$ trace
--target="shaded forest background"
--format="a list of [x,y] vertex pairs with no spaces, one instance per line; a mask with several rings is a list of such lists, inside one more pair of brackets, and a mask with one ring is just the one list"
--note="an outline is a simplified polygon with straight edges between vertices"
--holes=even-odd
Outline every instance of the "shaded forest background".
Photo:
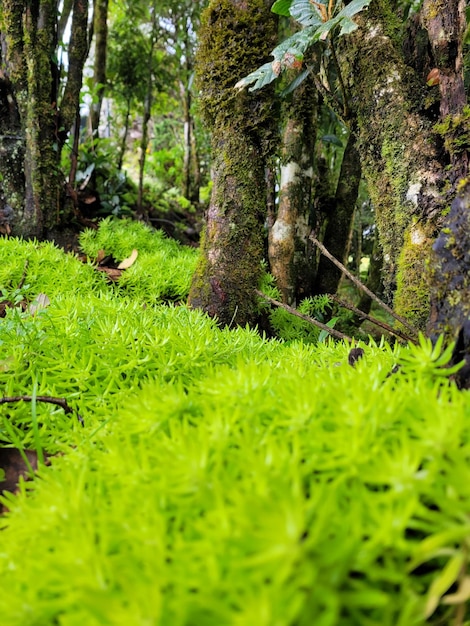
[[[284,304],[296,306],[321,293],[337,293],[342,272],[320,253],[314,241],[321,240],[330,252],[398,311],[409,325],[432,335],[443,331],[456,338],[468,318],[468,284],[454,280],[468,271],[459,251],[449,272],[433,256],[432,245],[441,232],[440,250],[449,250],[450,239],[465,250],[467,235],[457,233],[462,214],[449,208],[459,192],[461,207],[467,207],[465,186],[470,112],[467,107],[469,58],[465,3],[409,0],[305,3],[299,0],[278,0],[275,14],[271,2],[163,0],[154,2],[99,0],[37,0],[28,4],[3,0],[0,16],[1,58],[0,87],[0,229],[3,234],[52,239],[73,248],[77,232],[107,216],[133,216],[188,244],[197,246],[204,231],[201,260],[193,281],[189,302],[228,323],[260,323],[255,290],[265,268],[271,271]],[[367,314],[371,306],[371,297],[355,295],[355,305]],[[458,282],[459,297],[448,300]],[[346,324],[362,321],[354,313]],[[341,18],[346,9],[352,18]]]

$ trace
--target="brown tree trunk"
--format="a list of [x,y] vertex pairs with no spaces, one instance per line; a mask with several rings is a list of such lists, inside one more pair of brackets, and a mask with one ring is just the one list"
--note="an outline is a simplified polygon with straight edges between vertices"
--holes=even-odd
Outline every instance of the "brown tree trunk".
[[279,200],[276,218],[269,232],[269,260],[271,272],[275,278],[284,303],[295,305],[298,301],[312,294],[314,268],[312,244],[308,237],[312,227],[311,219],[312,205],[312,180],[314,164],[314,150],[316,135],[316,123],[318,99],[316,90],[312,81],[305,80],[294,92],[284,109],[284,116],[287,120],[284,127],[280,174]]
[[93,27],[95,38],[95,53],[94,64],[93,81],[96,91],[95,97],[91,109],[91,127],[93,136],[98,136],[98,130],[103,99],[105,91],[106,81],[106,66],[108,29],[107,25],[108,9],[108,0],[95,0]]
[[52,60],[55,56],[57,7],[55,0],[43,0],[27,4],[4,0],[2,46],[5,51],[4,68],[1,80],[6,99],[7,115],[1,119],[6,133],[3,138],[2,150],[4,158],[0,164],[0,208],[8,223],[6,227],[14,234],[27,237],[41,237],[59,221],[60,181],[58,169],[59,150],[57,140],[56,81],[57,69]]
[[470,245],[470,184],[467,180],[462,186],[457,197],[453,202],[444,228],[441,232],[433,248],[432,269],[431,311],[427,332],[435,341],[440,334],[444,334],[448,341],[457,341],[454,356],[454,362],[466,361],[466,365],[457,378],[461,387],[470,388],[470,259],[469,255]]
[[361,26],[356,33],[345,39],[340,55],[342,74],[348,78],[346,85],[350,93],[350,105],[358,119],[358,148],[361,155],[362,166],[377,217],[386,271],[388,292],[396,290],[394,304],[398,312],[419,328],[424,329],[429,312],[429,278],[427,266],[432,244],[442,222],[442,213],[449,201],[444,192],[448,182],[447,172],[425,104],[426,92],[426,76],[418,75],[405,63],[398,33],[394,29],[395,20],[388,3],[383,0],[373,0],[358,22]]
[[[356,147],[356,136],[351,132],[348,139],[344,153],[336,193],[327,218],[327,223],[323,240],[324,245],[333,256],[345,264],[348,251],[348,246],[355,206],[357,199],[361,175],[360,155]],[[319,262],[315,284],[315,293],[336,293],[341,277],[341,271],[324,256],[322,255]]]
[[207,215],[200,260],[193,279],[189,297],[190,306],[200,308],[218,319],[221,324],[244,324],[254,322],[257,314],[255,292],[260,276],[263,253],[263,226],[266,216],[266,204],[267,192],[265,174],[267,159],[271,150],[269,139],[273,121],[272,91],[268,89],[254,95],[234,91],[236,81],[257,67],[260,56],[268,55],[274,46],[276,34],[275,20],[268,0],[212,0],[204,14],[199,36],[199,47],[196,61],[200,91],[200,109],[212,133],[213,163],[213,191]]
[[446,8],[432,14],[429,2],[425,0],[423,7],[425,21],[429,32],[437,68],[439,69],[440,107],[441,121],[437,128],[443,137],[451,167],[449,176],[452,189],[457,188],[458,192],[449,213],[445,218],[442,230],[434,246],[431,261],[431,311],[427,331],[435,340],[442,332],[448,341],[457,341],[454,361],[465,359],[466,365],[457,378],[459,385],[470,388],[470,265],[468,253],[470,249],[470,186],[468,180],[468,172],[470,141],[470,112],[466,102],[463,78],[462,40],[465,29],[465,3],[457,0],[451,0]]
[[63,197],[63,182],[59,167],[61,148],[75,119],[78,108],[82,74],[87,49],[86,40],[88,0],[74,0],[74,13],[69,51],[69,69],[60,110],[57,105],[58,89],[58,69],[55,63],[57,48],[57,2],[53,0],[38,0],[28,3],[4,0],[1,38],[3,55],[0,82],[0,154],[0,230],[20,236],[42,238],[51,233],[60,222]]
[[80,91],[82,86],[83,70],[88,52],[88,0],[74,0],[70,44],[69,48],[67,82],[64,90],[64,94],[61,102],[60,111],[61,122],[64,134],[69,131],[76,118],[80,99]]

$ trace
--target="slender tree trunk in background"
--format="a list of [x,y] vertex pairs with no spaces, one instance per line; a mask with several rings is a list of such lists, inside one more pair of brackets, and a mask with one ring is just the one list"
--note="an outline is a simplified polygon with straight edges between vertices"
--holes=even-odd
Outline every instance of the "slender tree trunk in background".
[[151,113],[153,102],[153,94],[155,78],[154,75],[154,57],[157,38],[158,18],[154,4],[151,9],[152,29],[150,39],[150,46],[148,52],[148,62],[147,89],[145,98],[142,125],[142,135],[140,143],[139,172],[137,208],[137,213],[144,218],[143,196],[144,180],[144,174],[147,150],[149,141],[149,130],[148,128],[151,117]]
[[142,123],[142,134],[140,144],[139,169],[138,191],[137,208],[138,214],[142,216],[144,211],[143,206],[144,171],[149,138],[148,128],[151,116],[152,96],[153,81],[150,79],[149,81],[147,94],[145,99],[144,112]]
[[57,34],[58,41],[62,42],[64,38],[64,34],[71,14],[74,0],[64,0],[61,11],[58,23]]
[[196,135],[196,130],[193,116],[191,116],[190,134],[191,150],[190,168],[191,170],[191,183],[189,191],[189,199],[193,205],[198,206],[200,201],[201,176],[200,159],[198,145]]
[[316,123],[318,99],[316,89],[311,81],[305,80],[293,93],[290,100],[286,103],[283,117],[288,119],[284,127],[280,174],[279,200],[276,218],[269,232],[269,260],[271,272],[275,278],[284,303],[295,305],[300,300],[311,295],[314,275],[314,253],[312,244],[308,237],[312,228],[312,181],[314,162],[314,149],[316,137]]
[[122,170],[124,155],[126,151],[127,139],[129,131],[130,119],[130,115],[131,101],[129,97],[126,104],[126,109],[124,125],[124,130],[123,135],[121,141],[120,152],[119,150],[118,170],[120,171]]
[[244,324],[255,322],[257,315],[255,290],[260,279],[263,254],[263,227],[266,216],[267,190],[265,172],[274,139],[272,90],[267,89],[255,95],[234,90],[235,82],[258,66],[260,57],[268,56],[275,44],[277,31],[275,17],[270,11],[271,2],[267,0],[212,0],[204,14],[199,36],[199,47],[196,61],[202,114],[212,133],[213,171],[213,188],[201,247],[200,260],[192,282],[189,298],[190,306],[199,308],[216,317],[221,324]]
[[[377,232],[374,237],[373,249],[371,254],[366,284],[366,287],[373,293],[380,296],[381,292],[383,257]],[[372,304],[372,299],[366,292],[362,292],[357,307],[357,308],[367,314],[370,312]],[[360,321],[359,318],[354,318],[354,323],[359,325]],[[359,256],[358,262],[360,267],[360,254]]]
[[192,51],[190,42],[188,29],[191,25],[186,22],[183,31],[183,43],[185,70],[182,81],[180,79],[180,95],[183,108],[184,136],[183,179],[183,196],[196,205],[199,203],[200,176],[196,141],[194,129],[194,121],[191,109],[192,104],[191,87],[192,73],[193,71],[191,57]]
[[94,100],[91,107],[91,125],[93,136],[97,137],[103,99],[105,91],[106,81],[107,38],[108,34],[107,20],[108,14],[108,0],[95,0],[93,27],[95,38],[95,55],[94,60],[93,83],[96,91]]
[[76,119],[77,112],[79,108],[80,92],[82,86],[83,72],[84,65],[88,54],[88,0],[74,0],[73,5],[73,13],[70,42],[68,60],[68,66],[67,81],[60,107],[60,120],[63,127],[62,133],[66,136],[67,133]]
[[[355,206],[357,200],[361,175],[360,155],[356,147],[356,136],[351,131],[345,149],[335,196],[328,217],[323,242],[328,251],[337,259],[346,264],[351,229]],[[324,256],[322,255],[319,262],[314,289],[316,293],[336,293],[342,275],[341,271]]]
[[398,33],[393,28],[394,18],[386,1],[373,0],[368,9],[358,21],[362,26],[341,45],[340,59],[343,76],[347,77],[347,86],[352,95],[350,105],[358,119],[358,147],[371,198],[376,211],[389,289],[397,286],[394,305],[397,311],[417,327],[424,329],[429,312],[429,278],[427,267],[433,241],[439,230],[442,212],[449,202],[443,191],[447,184],[448,178],[432,126],[433,122],[425,108],[426,90],[426,76],[418,75],[405,63]]

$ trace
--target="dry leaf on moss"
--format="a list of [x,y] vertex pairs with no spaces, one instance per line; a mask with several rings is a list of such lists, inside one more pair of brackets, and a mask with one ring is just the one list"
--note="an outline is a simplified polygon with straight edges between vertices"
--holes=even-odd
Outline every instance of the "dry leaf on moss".
[[133,249],[131,255],[127,258],[122,261],[117,267],[118,270],[127,269],[133,265],[136,260],[138,256],[138,252],[137,249]]

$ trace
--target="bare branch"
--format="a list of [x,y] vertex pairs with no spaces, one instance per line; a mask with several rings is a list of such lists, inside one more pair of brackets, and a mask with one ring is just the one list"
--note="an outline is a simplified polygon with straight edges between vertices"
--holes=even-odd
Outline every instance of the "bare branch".
[[344,301],[338,297],[334,294],[330,294],[329,297],[335,301],[338,305],[351,311],[362,318],[369,321],[374,324],[405,341],[410,341],[414,342],[413,338],[395,329],[386,323],[365,313],[353,305],[349,303]]
[[323,255],[327,257],[332,262],[361,290],[367,294],[371,298],[384,310],[404,326],[410,330],[414,337],[418,335],[417,331],[406,319],[400,316],[381,300],[350,272],[347,269],[343,264],[330,254],[323,244],[316,239],[312,232],[309,237],[312,242],[319,248]]

